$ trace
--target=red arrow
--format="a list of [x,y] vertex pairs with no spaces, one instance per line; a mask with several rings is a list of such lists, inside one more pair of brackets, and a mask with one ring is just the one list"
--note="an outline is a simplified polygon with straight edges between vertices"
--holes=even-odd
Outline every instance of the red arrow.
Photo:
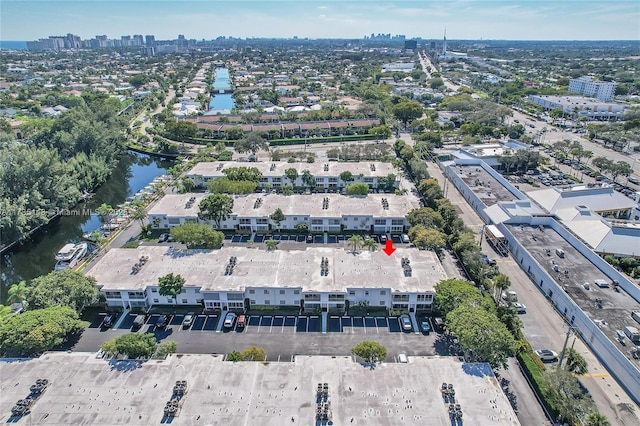
[[382,250],[389,256],[397,249],[393,248],[393,244],[392,240],[388,239],[386,242],[386,246]]

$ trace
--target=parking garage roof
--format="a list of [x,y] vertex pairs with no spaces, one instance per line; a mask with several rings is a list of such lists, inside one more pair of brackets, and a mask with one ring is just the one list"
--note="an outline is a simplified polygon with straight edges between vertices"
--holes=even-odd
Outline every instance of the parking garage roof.
[[[96,278],[103,291],[116,290],[143,291],[146,287],[158,286],[158,278],[170,273],[179,274],[186,280],[186,286],[200,286],[202,291],[243,291],[248,287],[300,288],[306,292],[346,292],[348,288],[381,288],[404,293],[411,292],[433,292],[435,284],[447,278],[441,263],[433,252],[419,250],[415,248],[398,248],[390,257],[380,250],[372,252],[362,248],[357,254],[343,248],[314,247],[303,250],[283,250],[267,251],[263,249],[240,247],[224,247],[218,250],[182,250],[160,245],[143,245],[136,249],[116,248],[110,250],[85,273]],[[136,274],[132,273],[132,269],[142,256],[147,256],[148,260]],[[405,276],[401,261],[402,257],[410,260],[411,276]],[[328,258],[329,276],[321,276],[321,262],[323,257]],[[231,275],[224,275],[231,256],[238,258]]]
[[[640,304],[623,291],[615,292],[612,287],[606,288],[600,288],[593,282],[597,279],[602,279],[611,284],[610,279],[551,227],[540,228],[522,225],[507,225],[509,230],[516,238],[557,283],[570,295],[573,300],[602,330],[619,349],[628,356],[629,347],[621,345],[617,340],[616,330],[623,330],[627,326],[639,326],[631,317],[632,311],[640,311]],[[562,249],[565,253],[564,258],[558,257],[555,252],[556,248]],[[596,298],[602,299],[602,308],[597,307]],[[553,269],[557,264],[558,272]],[[545,253],[547,249],[551,250],[549,254]],[[588,282],[588,291],[584,284]],[[564,271],[569,272],[566,277]]]
[[172,355],[166,360],[155,360],[139,363],[130,360],[106,361],[92,354],[51,352],[35,359],[0,362],[0,389],[12,389],[0,394],[0,420],[6,422],[16,401],[30,394],[29,388],[38,378],[48,378],[50,386],[35,402],[28,417],[29,422],[53,424],[144,425],[163,423],[163,410],[165,402],[170,400],[175,382],[183,379],[187,385],[174,424],[243,424],[271,426],[316,424],[316,391],[318,383],[327,383],[332,423],[338,425],[372,425],[417,424],[448,426],[452,424],[439,388],[443,382],[452,384],[463,413],[464,424],[518,426],[519,422],[498,382],[487,364],[463,363],[456,358],[444,357],[408,357],[408,363],[383,363],[371,368],[352,361],[351,357],[296,356],[294,362],[225,362],[220,355]]
[[[409,211],[420,206],[416,197],[412,195],[379,194],[370,194],[363,196],[350,196],[332,193],[304,194],[293,196],[289,196],[278,194],[255,194],[233,196],[234,201],[232,214],[241,217],[258,217],[267,218],[279,207],[286,216],[334,217],[339,218],[344,216],[381,217],[404,218]],[[149,210],[148,215],[166,215],[170,217],[181,217],[196,218],[199,210],[198,203],[211,194],[199,193],[190,193],[186,194],[167,194]],[[186,204],[192,196],[195,201],[191,204]],[[328,205],[323,201],[328,199]]]

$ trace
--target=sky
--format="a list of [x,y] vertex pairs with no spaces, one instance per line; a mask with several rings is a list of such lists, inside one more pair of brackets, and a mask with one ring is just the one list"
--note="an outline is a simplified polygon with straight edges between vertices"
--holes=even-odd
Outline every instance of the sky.
[[418,1],[344,0],[315,1],[311,0],[194,0],[0,0],[0,40],[31,40],[72,33],[86,40],[100,34],[119,39],[121,35],[152,34],[158,39],[175,39],[179,33],[189,39],[208,40],[221,36],[242,37],[361,38],[372,33],[404,34],[408,38],[441,39],[446,28],[447,38],[466,40],[491,39],[514,40],[640,40],[640,0],[595,1],[587,0],[422,0]]

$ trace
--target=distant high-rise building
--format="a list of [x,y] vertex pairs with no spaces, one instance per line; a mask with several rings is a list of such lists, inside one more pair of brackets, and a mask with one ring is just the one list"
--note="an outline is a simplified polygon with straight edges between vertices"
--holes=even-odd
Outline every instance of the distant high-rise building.
[[579,93],[584,95],[593,97],[606,102],[613,100],[617,83],[601,81],[593,80],[588,76],[584,76],[579,78],[570,80],[569,87],[569,92]]
[[430,48],[431,50],[435,50],[436,48],[436,43],[437,42],[434,41],[430,42]]
[[138,35],[133,35],[132,41],[132,45],[135,46],[141,46],[144,44],[144,40],[142,35],[136,34]]
[[146,35],[145,38],[145,45],[149,47],[151,47],[155,46],[155,36],[153,35]]
[[442,49],[442,56],[446,56],[447,52],[447,45],[446,32],[446,28],[445,26],[444,35]]
[[409,50],[415,50],[417,47],[417,40],[405,40],[404,43],[404,49]]
[[132,45],[131,44],[131,36],[127,35],[128,36],[121,36],[120,42],[120,46],[125,47]]

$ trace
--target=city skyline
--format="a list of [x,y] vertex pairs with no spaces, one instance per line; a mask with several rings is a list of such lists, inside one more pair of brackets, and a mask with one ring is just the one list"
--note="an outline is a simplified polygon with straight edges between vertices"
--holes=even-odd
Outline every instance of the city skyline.
[[167,0],[163,1],[121,1],[117,0],[59,1],[3,0],[2,6],[0,39],[29,41],[53,35],[76,34],[85,40],[104,34],[111,38],[118,38],[122,35],[153,34],[158,39],[175,39],[181,33],[188,39],[209,40],[221,36],[256,38],[361,38],[372,33],[404,34],[408,38],[441,39],[445,28],[449,39],[558,40],[637,40],[640,35],[640,2],[621,0],[615,3],[569,0],[560,2],[547,0],[529,1],[436,1],[432,2],[402,1],[392,3],[379,1],[306,1],[270,0],[258,2],[241,0],[216,2]]

